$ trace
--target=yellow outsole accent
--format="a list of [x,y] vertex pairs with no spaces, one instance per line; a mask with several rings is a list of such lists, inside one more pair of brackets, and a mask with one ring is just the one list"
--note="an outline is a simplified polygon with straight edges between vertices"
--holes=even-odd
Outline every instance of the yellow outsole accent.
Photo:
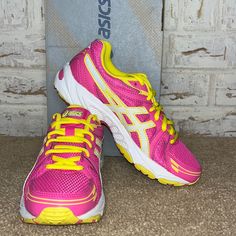
[[39,216],[34,219],[30,219],[22,218],[22,221],[26,223],[34,224],[51,225],[66,225],[75,224],[90,223],[94,223],[99,221],[101,217],[101,215],[92,216],[92,217],[85,219],[80,219],[74,215],[72,211],[68,208],[62,207],[50,207],[46,208],[41,212]]
[[170,185],[178,187],[186,185],[191,185],[195,184],[198,180],[198,178],[194,183],[186,184],[185,184],[174,181],[169,180],[162,178],[157,179],[155,176],[152,172],[141,165],[139,164],[134,164],[131,155],[129,154],[125,148],[118,144],[116,144],[118,148],[123,155],[127,160],[129,162],[134,165],[136,169],[142,172],[142,173],[146,175],[151,179],[156,179],[158,180],[159,183],[166,185]]
[[170,185],[177,186],[177,187],[180,186],[184,186],[185,184],[174,181],[169,180],[161,178],[159,178],[158,181],[162,184],[166,185]]
[[79,220],[79,223],[94,223],[98,222],[101,218],[101,215],[97,215],[83,220]]
[[135,168],[140,171],[145,175],[146,175],[151,179],[156,179],[155,175],[150,171],[146,169],[146,168],[139,164],[134,164]]
[[131,156],[126,150],[126,149],[121,146],[122,145],[116,144],[119,150],[123,155],[129,163],[133,164],[133,161]]

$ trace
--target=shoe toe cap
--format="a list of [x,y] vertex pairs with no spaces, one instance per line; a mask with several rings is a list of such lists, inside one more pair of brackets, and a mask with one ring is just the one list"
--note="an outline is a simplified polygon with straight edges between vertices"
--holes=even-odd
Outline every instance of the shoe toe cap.
[[98,194],[95,184],[93,180],[88,178],[77,171],[65,172],[63,175],[60,171],[52,170],[54,171],[49,171],[38,177],[34,178],[30,181],[26,187],[25,196],[25,206],[28,211],[34,216],[38,216],[42,210],[48,207],[67,207],[77,216],[85,213],[91,209],[96,205]]
[[178,141],[178,142],[170,146],[168,149],[167,156],[166,154],[167,160],[167,165],[170,172],[183,179],[187,181],[191,184],[191,183],[195,183],[200,177],[202,170],[200,163],[187,147],[180,141]]

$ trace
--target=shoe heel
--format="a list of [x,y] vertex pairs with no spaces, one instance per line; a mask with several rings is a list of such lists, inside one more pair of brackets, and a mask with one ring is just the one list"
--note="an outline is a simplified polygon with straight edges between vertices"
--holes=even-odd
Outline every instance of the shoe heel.
[[56,74],[54,85],[57,90],[57,91],[59,95],[66,103],[71,104],[72,104],[72,100],[69,94],[67,82],[66,84],[66,75],[65,75],[67,67],[69,66],[68,63]]

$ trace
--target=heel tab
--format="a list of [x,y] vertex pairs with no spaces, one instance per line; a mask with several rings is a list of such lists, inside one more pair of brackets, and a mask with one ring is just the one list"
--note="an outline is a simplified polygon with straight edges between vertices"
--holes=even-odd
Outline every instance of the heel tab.
[[111,52],[112,51],[112,47],[111,43],[105,40],[99,40],[103,45],[103,47],[107,50],[105,51],[110,51]]
[[97,44],[99,44],[103,46],[101,47],[107,51],[111,51],[112,50],[112,46],[110,42],[102,39],[95,39],[93,42],[92,41],[88,47],[90,48],[96,45]]

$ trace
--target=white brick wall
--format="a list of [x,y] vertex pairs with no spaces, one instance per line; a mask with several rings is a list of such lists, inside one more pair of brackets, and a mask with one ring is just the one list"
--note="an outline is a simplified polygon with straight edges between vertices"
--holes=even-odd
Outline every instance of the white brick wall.
[[[165,0],[163,66],[161,92],[161,102],[165,107],[165,111],[174,119],[178,129],[187,133],[193,133],[209,135],[236,136],[236,0]],[[45,21],[43,0],[0,0],[0,7],[0,104],[1,114],[0,134],[11,135],[41,135],[45,132],[46,126],[45,37]]]
[[161,101],[165,106],[165,111],[174,119],[177,126],[183,132],[209,135],[230,136],[236,136],[236,0],[166,0],[165,9],[165,16],[163,62],[161,97]]
[[0,134],[11,135],[29,135],[33,136],[38,135],[43,135],[46,127],[46,104],[45,55],[45,32],[44,7],[43,0],[1,0],[0,3],[0,88]]

